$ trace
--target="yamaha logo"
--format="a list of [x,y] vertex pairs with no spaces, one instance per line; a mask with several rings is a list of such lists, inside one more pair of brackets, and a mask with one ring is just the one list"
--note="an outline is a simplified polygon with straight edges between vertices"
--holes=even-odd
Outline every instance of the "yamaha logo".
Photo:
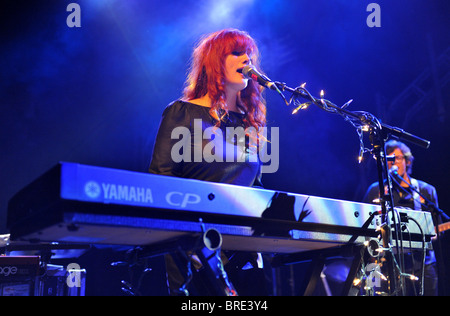
[[88,198],[93,199],[102,199],[106,201],[114,200],[119,201],[129,202],[148,203],[153,203],[153,198],[151,189],[146,187],[134,186],[123,184],[108,183],[102,182],[100,183],[92,180],[85,183],[84,188],[84,193]]
[[94,199],[99,197],[101,192],[101,188],[99,184],[97,182],[93,181],[90,181],[86,183],[84,187],[84,191],[87,196]]

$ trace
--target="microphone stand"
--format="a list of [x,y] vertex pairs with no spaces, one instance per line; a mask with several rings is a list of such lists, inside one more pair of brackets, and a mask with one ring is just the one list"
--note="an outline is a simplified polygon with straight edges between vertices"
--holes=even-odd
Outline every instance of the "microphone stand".
[[425,203],[419,202],[423,206],[433,214],[433,218],[436,220],[435,223],[436,227],[439,222],[437,220],[440,216],[444,223],[445,222],[450,221],[450,218],[442,209],[438,208],[436,204],[430,200],[425,196],[416,188],[409,183],[399,175],[397,176],[390,174],[391,177],[396,184],[401,187],[401,183],[396,180],[399,179],[408,185],[409,189],[415,192],[421,197],[424,199]]
[[[284,96],[282,96],[288,106],[293,101],[294,105],[298,105],[297,109],[306,109],[309,105],[314,104],[325,111],[338,114],[344,117],[345,121],[360,123],[361,125],[374,124],[381,130],[384,137],[391,135],[399,139],[402,139],[409,142],[424,148],[428,148],[430,145],[430,141],[424,139],[407,132],[400,128],[388,125],[383,123],[370,113],[363,111],[349,111],[345,109],[353,100],[347,101],[344,105],[340,107],[322,97],[318,98],[313,97],[306,88],[304,84],[294,89],[281,82],[274,82],[280,91],[287,91],[292,93],[292,96],[288,102]],[[309,101],[301,104],[297,101],[300,97],[308,100]]]
[[[442,288],[442,282],[445,280],[446,272],[444,261],[442,253],[442,244],[440,236],[439,225],[440,219],[444,222],[450,221],[450,217],[433,202],[423,195],[418,188],[416,188],[399,175],[389,173],[391,179],[403,190],[404,190],[400,183],[402,182],[406,183],[412,192],[416,192],[420,197],[424,199],[425,203],[419,201],[421,205],[431,213],[436,229],[436,243],[438,251],[437,260],[438,277],[440,281],[438,281],[440,291],[444,292]],[[402,180],[399,183],[398,179]]]
[[[309,105],[313,104],[328,112],[341,115],[345,120],[349,122],[356,128],[360,137],[360,160],[365,151],[362,141],[362,131],[366,130],[370,132],[370,138],[373,149],[369,151],[374,155],[377,161],[378,179],[380,194],[380,201],[382,213],[382,235],[383,243],[385,248],[390,248],[391,230],[390,218],[387,213],[392,212],[393,225],[395,229],[395,234],[397,253],[400,258],[400,266],[402,270],[404,266],[403,255],[403,243],[400,225],[396,219],[392,193],[392,184],[388,175],[387,159],[385,153],[385,141],[391,136],[404,140],[425,148],[429,147],[430,141],[421,138],[407,132],[400,128],[391,126],[383,123],[373,115],[364,111],[350,111],[345,108],[354,100],[347,101],[344,105],[340,107],[329,101],[323,98],[324,94],[322,89],[320,98],[315,97],[306,89],[304,84],[294,89],[281,82],[274,82],[280,91],[287,91],[293,93],[288,102],[282,93],[281,94],[287,106],[292,102],[297,106],[293,113],[301,109],[306,109]],[[403,279],[395,271],[395,259],[392,252],[387,252],[389,290],[391,295],[397,295],[400,290],[404,295]],[[384,182],[388,183],[388,191],[385,195]],[[302,98],[308,100],[303,103],[299,101]],[[398,283],[400,279],[400,289]]]

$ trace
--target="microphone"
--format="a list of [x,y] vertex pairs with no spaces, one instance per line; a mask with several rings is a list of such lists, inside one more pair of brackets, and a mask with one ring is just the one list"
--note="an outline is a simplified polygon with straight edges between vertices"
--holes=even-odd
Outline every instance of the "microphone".
[[400,176],[398,174],[398,166],[394,165],[389,169],[389,173],[396,176]]
[[257,71],[254,67],[248,65],[237,71],[241,73],[248,78],[258,82],[261,85],[272,90],[279,91],[278,88],[275,83],[264,75]]
[[404,181],[406,181],[399,175],[398,170],[398,166],[394,165],[388,170],[388,171],[391,177],[393,177],[398,184],[400,184]]

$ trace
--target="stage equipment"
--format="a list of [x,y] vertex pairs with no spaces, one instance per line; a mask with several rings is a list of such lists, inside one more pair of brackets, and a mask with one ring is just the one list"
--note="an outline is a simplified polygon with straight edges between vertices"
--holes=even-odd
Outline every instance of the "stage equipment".
[[77,264],[65,267],[60,265],[49,264],[51,259],[75,259],[91,247],[86,244],[34,243],[10,241],[8,237],[8,242],[0,245],[0,296],[85,296],[85,290],[86,270],[79,268]]
[[38,256],[28,256],[18,257],[0,256],[0,296],[32,296],[39,293],[39,267],[40,261]]
[[[387,225],[380,206],[262,189],[209,182],[70,163],[60,163],[17,193],[10,201],[8,207],[8,224],[13,241],[50,242],[88,244],[128,245],[144,247],[146,257],[170,252],[181,247],[183,251],[195,251],[207,249],[210,253],[204,255],[207,260],[201,263],[207,267],[210,256],[221,249],[289,254],[336,248],[351,245],[366,247],[373,239],[380,243],[387,239],[386,234],[380,237],[380,228],[402,237],[390,240],[382,246],[393,253],[398,249],[431,249],[431,238],[436,235],[430,212],[396,209],[390,213],[398,225]],[[216,278],[221,278],[221,269],[215,271]],[[194,247],[200,239],[202,247]]]
[[[450,217],[434,203],[421,193],[419,189],[402,178],[398,173],[398,166],[393,166],[389,171],[389,176],[393,182],[397,184],[397,187],[409,194],[401,185],[402,182],[405,183],[414,194],[414,202],[419,204],[421,209],[428,210],[432,214],[433,222],[438,223],[445,222],[445,223],[436,225],[436,237],[435,246],[437,249],[436,256],[438,272],[438,280],[445,280],[447,272],[445,266],[442,248],[441,237],[441,233],[449,229],[450,229]],[[444,294],[443,283],[439,281],[440,291]],[[422,264],[422,277],[424,276],[424,272],[425,264]],[[422,285],[421,290],[422,294],[424,290],[423,286],[424,282],[422,278],[421,282]],[[424,263],[425,259],[425,252],[422,260]],[[423,199],[423,204],[420,200]]]
[[[349,100],[341,107],[324,98],[324,92],[322,89],[319,97],[314,97],[305,87],[306,83],[294,89],[289,87],[284,83],[276,81],[267,82],[268,77],[265,77],[266,81],[262,84],[258,78],[249,77],[266,87],[276,85],[281,92],[287,91],[293,94],[287,103],[285,96],[281,93],[283,99],[288,106],[292,103],[296,106],[292,114],[296,114],[299,110],[308,108],[312,104],[330,113],[338,114],[355,127],[359,137],[360,143],[360,148],[358,162],[362,161],[364,153],[368,152],[377,160],[378,180],[380,192],[385,192],[384,187],[384,183],[388,184],[388,192],[380,197],[380,201],[383,226],[390,230],[391,226],[395,227],[391,234],[386,232],[383,242],[383,247],[389,249],[393,242],[395,242],[397,251],[398,261],[390,250],[386,253],[387,265],[389,271],[388,276],[389,285],[388,294],[393,295],[404,294],[404,252],[402,245],[401,223],[397,221],[392,195],[392,184],[391,179],[388,174],[388,169],[385,151],[385,142],[390,137],[395,137],[425,148],[430,147],[430,141],[424,139],[407,132],[400,128],[391,126],[383,123],[372,114],[364,111],[350,111],[346,109],[353,100]],[[363,141],[363,132],[369,132],[369,137],[372,147],[371,149],[366,148]],[[301,99],[305,99],[308,101],[302,103]]]
[[[16,194],[10,201],[8,207],[8,226],[13,240],[84,243],[96,244],[148,245],[182,236],[201,233],[211,228],[217,229],[221,233],[223,249],[287,253],[328,248],[348,243],[363,243],[369,238],[376,238],[379,233],[376,229],[382,225],[380,206],[283,192],[144,173],[64,162],[57,165]],[[435,234],[431,216],[428,212],[399,209],[394,213],[398,221],[409,228],[399,230],[411,237],[411,247],[421,249],[424,236],[426,241],[426,249],[431,247],[431,239]],[[406,221],[407,217],[415,218],[422,230]]]

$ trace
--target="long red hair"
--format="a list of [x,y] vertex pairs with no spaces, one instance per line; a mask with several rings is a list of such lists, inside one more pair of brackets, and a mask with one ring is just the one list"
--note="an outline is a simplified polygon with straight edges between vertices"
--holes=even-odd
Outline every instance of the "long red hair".
[[[208,35],[203,38],[196,47],[193,52],[190,70],[187,80],[183,98],[187,101],[202,97],[208,93],[212,101],[210,113],[219,123],[227,115],[228,111],[225,102],[225,57],[235,51],[247,53],[251,58],[252,65],[259,66],[259,51],[253,38],[246,32],[235,29],[226,29]],[[258,131],[266,125],[266,110],[265,101],[262,95],[263,88],[253,80],[249,80],[247,87],[238,94],[237,106],[245,113],[244,124],[248,127],[253,127]]]

